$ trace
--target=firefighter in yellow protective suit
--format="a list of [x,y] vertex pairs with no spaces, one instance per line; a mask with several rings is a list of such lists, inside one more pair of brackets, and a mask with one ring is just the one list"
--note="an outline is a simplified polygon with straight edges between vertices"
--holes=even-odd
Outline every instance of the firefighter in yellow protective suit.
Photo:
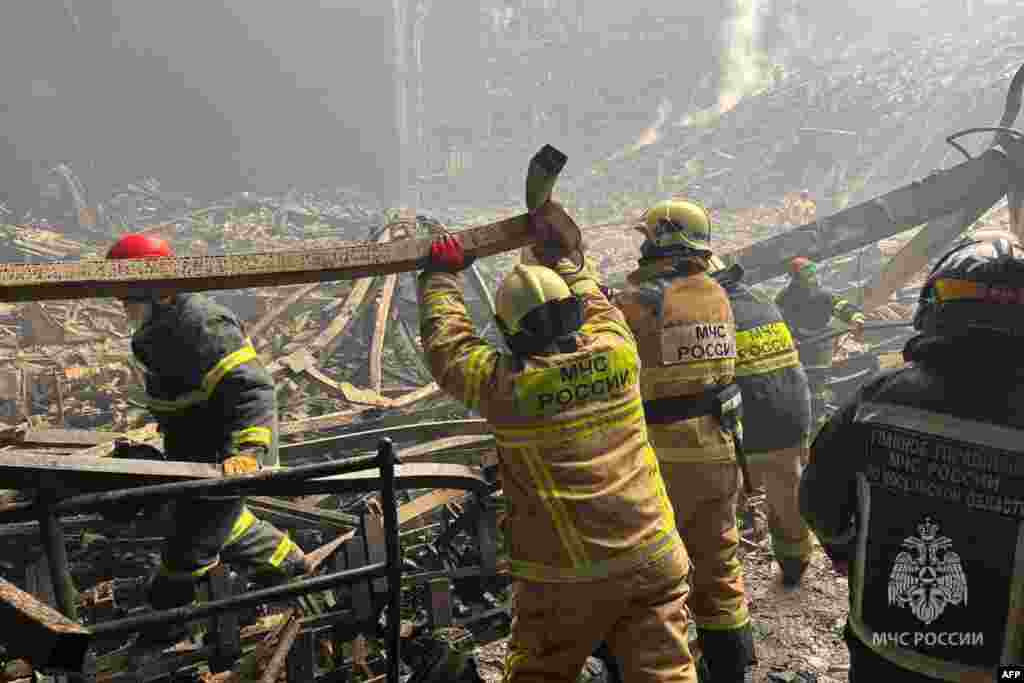
[[[504,279],[496,294],[498,324],[512,353],[503,353],[477,336],[463,300],[457,272],[469,264],[457,236],[436,239],[418,286],[423,346],[433,375],[446,391],[489,420],[497,440],[503,486],[509,507],[505,530],[515,587],[514,621],[506,664],[506,682],[575,682],[586,659],[600,642],[607,641],[626,679],[632,682],[697,682],[687,640],[689,559],[677,531],[657,460],[648,440],[638,382],[640,366],[634,339],[620,313],[599,290],[592,268],[578,269],[565,258],[556,263],[557,271],[544,266],[519,264]],[[534,218],[535,229],[544,230],[543,214]],[[540,212],[556,209],[549,203]]]
[[668,200],[649,208],[638,228],[645,236],[639,268],[628,276],[629,286],[615,298],[636,337],[643,366],[640,381],[649,431],[675,511],[678,527],[696,568],[690,604],[707,666],[714,683],[744,682],[748,667],[755,659],[742,570],[737,553],[739,541],[735,512],[740,482],[734,436],[738,433],[740,390],[735,383],[736,335],[733,312],[726,291],[708,274],[710,251],[710,219],[704,208],[687,200]]

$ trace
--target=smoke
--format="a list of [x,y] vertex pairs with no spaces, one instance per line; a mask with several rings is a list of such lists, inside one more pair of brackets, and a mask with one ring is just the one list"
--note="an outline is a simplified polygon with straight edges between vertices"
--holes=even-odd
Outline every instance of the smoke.
[[767,75],[767,61],[759,49],[761,26],[759,7],[760,0],[734,0],[734,11],[732,16],[726,19],[722,28],[721,76],[718,98],[718,113],[722,114],[732,109],[745,96],[750,94],[765,83]]
[[666,98],[663,98],[657,108],[657,115],[655,120],[639,137],[633,147],[634,150],[656,143],[660,136],[660,130],[666,121],[672,110],[672,102]]

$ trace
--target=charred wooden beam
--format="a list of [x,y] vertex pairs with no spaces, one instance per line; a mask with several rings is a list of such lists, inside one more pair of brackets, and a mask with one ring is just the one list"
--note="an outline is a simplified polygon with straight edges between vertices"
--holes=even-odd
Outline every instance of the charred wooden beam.
[[80,624],[67,618],[7,581],[0,579],[0,640],[6,649],[5,656],[11,659],[25,658],[38,668],[58,668],[66,671],[81,672],[92,638],[90,632]]
[[1008,192],[1014,166],[1003,151],[991,149],[977,157],[876,198],[728,254],[747,270],[747,282],[758,282],[784,274],[787,263],[794,257],[803,256],[818,261],[851,251],[968,207],[989,208]]
[[199,479],[218,478],[222,476],[221,469],[212,465],[171,461],[165,462],[135,459],[117,459],[81,456],[59,456],[23,452],[15,454],[0,453],[0,488],[58,489],[62,492],[73,491],[106,490],[142,485]]

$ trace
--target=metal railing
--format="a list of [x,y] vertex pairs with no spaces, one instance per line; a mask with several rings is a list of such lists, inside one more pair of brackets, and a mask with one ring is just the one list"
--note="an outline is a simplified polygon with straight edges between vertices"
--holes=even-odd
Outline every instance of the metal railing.
[[[189,499],[201,495],[235,496],[264,495],[290,496],[380,491],[387,561],[291,582],[284,585],[253,591],[203,604],[169,609],[98,623],[89,630],[92,636],[106,639],[126,635],[149,627],[177,625],[231,611],[371,579],[386,578],[388,597],[386,629],[387,681],[398,683],[399,675],[402,561],[399,546],[395,477],[395,456],[392,440],[380,439],[376,455],[355,457],[346,460],[216,479],[180,482],[77,495],[60,500],[42,498],[36,503],[41,534],[47,556],[58,607],[65,616],[75,619],[77,615],[77,594],[70,574],[60,515],[69,513],[102,508],[110,504],[146,501],[147,505],[174,499]],[[379,467],[380,480],[365,478],[344,479],[333,476],[357,472]]]

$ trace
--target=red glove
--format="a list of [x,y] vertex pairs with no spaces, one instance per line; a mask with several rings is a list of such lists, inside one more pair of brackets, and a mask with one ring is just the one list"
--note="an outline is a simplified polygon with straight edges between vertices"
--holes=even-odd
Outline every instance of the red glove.
[[430,272],[441,272],[456,273],[469,266],[474,259],[466,255],[460,239],[453,235],[445,235],[435,239],[431,245],[427,264],[423,270]]

